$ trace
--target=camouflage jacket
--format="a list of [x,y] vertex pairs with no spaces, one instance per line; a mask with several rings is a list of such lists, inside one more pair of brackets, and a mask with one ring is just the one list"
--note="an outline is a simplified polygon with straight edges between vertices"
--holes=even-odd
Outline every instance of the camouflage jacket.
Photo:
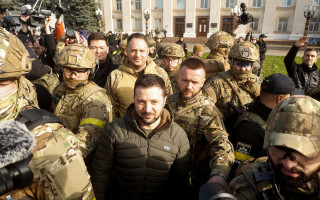
[[232,115],[236,112],[231,108],[229,107],[227,103],[232,102],[234,105],[242,110],[247,110],[247,104],[251,103],[255,98],[259,96],[260,92],[260,86],[261,82],[260,78],[255,75],[251,74],[248,79],[241,82],[236,80],[232,74],[231,70],[224,72],[220,72],[217,76],[213,77],[207,82],[203,88],[204,95],[212,98],[217,107],[223,115],[224,119],[225,118]]
[[201,184],[205,183],[212,175],[219,175],[228,179],[230,170],[234,160],[233,148],[228,139],[228,135],[224,127],[220,112],[216,107],[210,98],[204,97],[201,92],[191,100],[187,101],[181,100],[178,92],[168,97],[167,102],[173,111],[175,122],[179,124],[186,132],[190,142],[192,158],[194,167],[193,172],[195,172],[194,176],[202,176],[200,177],[195,177],[202,182]]
[[46,74],[38,79],[37,79],[31,82],[34,84],[37,84],[42,86],[47,89],[50,94],[52,95],[53,93],[53,91],[60,83],[58,76],[54,73],[51,72],[50,74]]
[[[286,199],[295,200],[299,200],[303,199],[314,200],[319,199],[319,196],[315,194],[315,189],[313,185],[309,182],[298,187],[294,188],[290,188],[285,185],[280,185],[275,184],[274,173],[271,167],[271,164],[267,157],[261,157],[254,162],[243,166],[239,169],[236,177],[230,182],[229,187],[230,191],[233,192],[237,199],[238,200],[252,200],[269,199],[282,200]],[[318,173],[318,178],[320,178],[320,173]],[[264,194],[265,198],[262,197]]]
[[[83,199],[90,200],[94,198],[94,194],[91,183],[90,178],[81,153],[77,138],[75,138],[72,132],[59,123],[45,123],[34,128],[31,132],[35,135],[36,145],[33,151],[33,157],[28,166],[33,173],[35,182],[31,185],[25,188],[12,191],[3,196],[11,195],[15,199],[20,199],[26,197],[34,199]],[[26,94],[35,93],[32,87],[22,87],[22,91],[18,93],[17,104],[23,103],[22,109],[20,106],[16,106],[15,112],[19,113],[24,109],[34,108],[34,105]],[[24,95],[24,97],[20,99],[20,95]]]
[[[116,118],[123,116],[128,106],[133,103],[134,89],[134,85],[140,73],[136,73],[129,65],[127,60],[125,59],[123,64],[117,69],[112,71],[110,75],[108,76],[105,88],[108,95],[110,96],[115,113]],[[156,74],[160,76],[165,82],[166,86],[167,94],[172,94],[172,89],[170,81],[168,75],[165,70],[159,67],[149,58],[147,62],[147,65],[143,71],[143,74]]]
[[71,130],[80,141],[80,145],[84,158],[96,147],[97,141],[106,124],[112,121],[113,119],[112,105],[110,99],[106,94],[104,89],[98,86],[94,82],[90,82],[84,86],[78,88],[74,90],[68,89],[63,83],[58,86],[54,91],[53,98],[53,104],[54,114],[59,117],[61,121],[65,124],[67,128]]
[[112,55],[112,60],[114,64],[118,64],[118,65],[122,64],[123,59],[126,57],[123,53],[114,53],[116,54]]
[[178,77],[177,78],[179,71],[179,69],[175,70],[177,71],[171,72],[167,72],[170,80],[173,92],[174,93],[179,92]]

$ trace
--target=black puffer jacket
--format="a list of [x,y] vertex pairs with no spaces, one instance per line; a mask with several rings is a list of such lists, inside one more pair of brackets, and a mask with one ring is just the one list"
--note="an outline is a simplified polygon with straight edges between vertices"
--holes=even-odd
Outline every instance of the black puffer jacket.
[[[148,136],[138,125],[136,120],[133,103],[128,108],[124,117],[118,119],[107,125],[100,138],[93,164],[92,182],[97,200],[111,199],[122,200],[163,199],[182,199],[187,195],[188,189],[188,174],[190,167],[190,161],[189,142],[186,134],[184,130],[172,120],[172,115],[170,110],[165,108],[162,115],[160,125],[152,132]],[[172,196],[173,193],[178,196]]]
[[315,64],[311,68],[302,63],[303,64],[297,64],[294,60],[298,51],[299,51],[299,48],[294,45],[292,47],[286,56],[284,60],[285,65],[289,76],[293,81],[295,84],[296,88],[303,90],[306,95],[307,95],[309,90],[313,88],[317,87],[320,79],[318,74],[319,70]]

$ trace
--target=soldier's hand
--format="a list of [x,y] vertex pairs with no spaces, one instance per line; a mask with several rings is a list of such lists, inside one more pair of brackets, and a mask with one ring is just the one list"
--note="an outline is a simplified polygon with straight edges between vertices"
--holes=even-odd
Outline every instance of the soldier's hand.
[[221,177],[223,176],[216,175],[214,176],[213,176],[207,181],[210,182],[217,183],[221,185],[226,189],[228,189],[228,184],[225,179],[226,178]]
[[302,36],[304,37],[300,37],[299,40],[296,41],[295,46],[299,48],[304,46],[308,46],[309,45],[306,41],[306,39],[310,39],[310,37],[306,36]]
[[79,42],[80,44],[84,44],[82,45],[88,46],[88,43],[86,39],[83,35],[80,35]]

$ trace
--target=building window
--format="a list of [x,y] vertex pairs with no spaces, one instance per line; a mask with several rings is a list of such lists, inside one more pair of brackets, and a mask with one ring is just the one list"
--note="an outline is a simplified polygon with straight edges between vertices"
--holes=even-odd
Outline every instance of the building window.
[[141,0],[135,0],[135,10],[141,10]]
[[185,8],[184,1],[185,0],[177,0],[177,9],[182,10]]
[[319,29],[320,23],[320,18],[312,18],[309,25],[309,31],[311,32],[315,32],[320,31],[320,27]]
[[208,8],[208,0],[201,0],[201,3],[200,8]]
[[118,30],[122,30],[122,19],[117,19],[117,28]]
[[233,8],[234,6],[234,0],[226,0],[226,8]]
[[155,18],[155,28],[161,30],[162,28],[162,22],[161,18]]
[[319,6],[320,6],[320,0],[314,0],[314,5]]
[[279,18],[278,31],[281,32],[286,32],[288,27],[288,18]]
[[282,0],[282,2],[281,6],[284,7],[290,7],[291,5],[291,0]]
[[121,0],[116,0],[116,6],[117,10],[122,10],[122,4]]
[[142,30],[141,25],[141,19],[135,19],[135,30],[137,31],[141,31]]
[[250,25],[250,27],[251,27],[253,31],[258,31],[259,18],[258,20],[258,18],[254,18]]
[[253,0],[253,4],[252,7],[261,7],[261,0]]
[[156,4],[155,9],[158,10],[162,10],[163,8],[163,0],[156,0]]

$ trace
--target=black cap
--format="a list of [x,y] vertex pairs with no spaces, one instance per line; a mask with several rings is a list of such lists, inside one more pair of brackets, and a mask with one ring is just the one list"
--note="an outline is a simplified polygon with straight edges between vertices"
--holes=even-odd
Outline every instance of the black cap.
[[266,38],[268,37],[264,34],[262,34],[258,37],[261,38]]
[[264,79],[261,85],[261,91],[266,93],[273,94],[296,94],[296,89],[294,84],[291,78],[285,75],[277,73],[278,74],[273,74],[269,76]]

